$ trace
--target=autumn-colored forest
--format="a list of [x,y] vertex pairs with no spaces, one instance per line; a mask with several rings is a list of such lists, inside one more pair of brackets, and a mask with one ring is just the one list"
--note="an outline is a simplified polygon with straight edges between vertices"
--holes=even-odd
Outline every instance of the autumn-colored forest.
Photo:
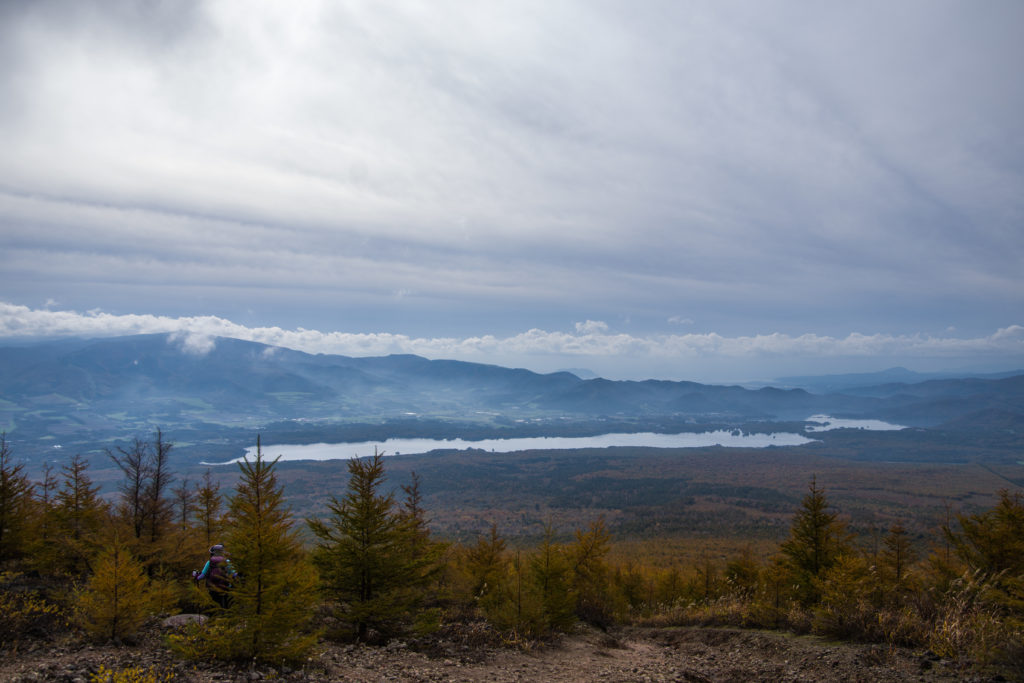
[[[169,463],[173,445],[158,431],[150,442],[140,439],[105,454],[122,475],[115,496],[104,498],[90,476],[90,462],[76,455],[31,481],[0,436],[0,647],[11,650],[23,641],[73,637],[128,643],[150,618],[180,613],[202,613],[209,617],[169,636],[167,645],[181,657],[281,663],[299,661],[322,639],[383,643],[394,637],[426,637],[451,622],[484,621],[506,644],[515,645],[548,638],[583,623],[606,629],[625,623],[656,626],[719,625],[774,629],[920,648],[968,667],[1024,667],[1024,503],[1019,493],[1000,491],[995,506],[973,514],[952,513],[925,546],[911,537],[906,524],[895,522],[870,543],[857,542],[828,498],[827,482],[809,480],[803,500],[793,509],[785,541],[725,556],[691,551],[685,561],[667,566],[663,558],[648,560],[629,539],[615,539],[600,515],[567,535],[549,518],[538,541],[527,547],[509,543],[498,524],[474,539],[456,542],[435,537],[416,474],[397,489],[387,487],[386,460],[379,455],[348,461],[348,486],[315,518],[295,518],[278,477],[277,463],[261,454],[239,465],[237,486],[227,491],[209,474],[192,486],[175,480]],[[190,578],[209,556],[205,549],[223,543],[221,570],[231,581],[223,608],[205,581]]]

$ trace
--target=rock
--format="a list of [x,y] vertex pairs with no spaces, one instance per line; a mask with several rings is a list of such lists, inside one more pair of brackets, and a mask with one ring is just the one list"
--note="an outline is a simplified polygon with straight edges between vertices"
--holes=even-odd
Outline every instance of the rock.
[[166,629],[174,629],[183,627],[189,624],[196,623],[201,624],[205,623],[208,619],[207,615],[195,614],[179,614],[164,619],[161,623],[161,628]]

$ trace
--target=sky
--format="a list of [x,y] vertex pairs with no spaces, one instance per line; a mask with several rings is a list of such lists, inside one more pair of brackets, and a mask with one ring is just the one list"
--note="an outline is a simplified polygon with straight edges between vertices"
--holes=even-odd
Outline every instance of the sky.
[[210,349],[219,334],[317,352],[365,355],[413,353],[549,371],[581,367],[607,377],[744,381],[798,374],[873,371],[897,365],[920,371],[1024,368],[1024,42],[1024,4],[1017,0],[876,2],[527,0],[483,1],[35,0],[0,4],[0,343],[65,336],[174,332],[194,353]]

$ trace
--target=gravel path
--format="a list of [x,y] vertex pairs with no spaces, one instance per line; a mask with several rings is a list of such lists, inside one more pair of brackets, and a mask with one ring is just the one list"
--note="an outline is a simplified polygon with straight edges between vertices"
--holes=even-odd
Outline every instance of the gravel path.
[[160,644],[159,634],[151,635],[141,646],[129,647],[74,645],[37,646],[18,653],[6,653],[0,661],[0,681],[88,683],[101,666],[116,670],[137,666],[172,673],[173,680],[207,682],[277,681],[454,682],[633,682],[654,681],[717,682],[795,681],[817,682],[938,681],[1005,681],[1005,677],[958,671],[952,663],[905,649],[824,641],[818,638],[769,632],[708,628],[651,629],[637,628],[619,630],[613,635],[588,630],[562,638],[556,643],[525,650],[464,645],[442,640],[428,653],[414,651],[399,641],[384,647],[326,644],[303,669],[242,668],[213,663],[192,663],[176,660]]

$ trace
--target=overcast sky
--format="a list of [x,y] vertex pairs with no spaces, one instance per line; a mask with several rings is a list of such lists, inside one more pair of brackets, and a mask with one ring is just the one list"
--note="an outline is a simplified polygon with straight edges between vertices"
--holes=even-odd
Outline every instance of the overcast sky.
[[39,0],[0,4],[0,339],[176,330],[199,352],[216,333],[348,355],[408,352],[548,370],[586,367],[606,376],[736,381],[799,373],[875,370],[898,364],[919,370],[1024,367],[1024,4],[1018,0],[859,2],[603,1],[255,2],[251,0]]

